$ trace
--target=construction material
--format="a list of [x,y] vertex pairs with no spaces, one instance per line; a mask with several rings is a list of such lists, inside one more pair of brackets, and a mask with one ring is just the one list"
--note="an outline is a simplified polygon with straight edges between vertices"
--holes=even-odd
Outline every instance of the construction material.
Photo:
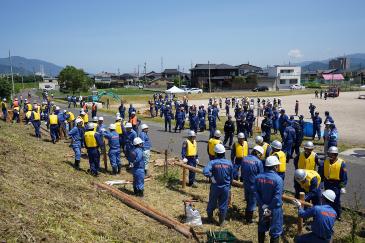
[[209,243],[224,242],[236,242],[237,240],[237,238],[230,232],[226,230],[220,231],[210,231],[212,230],[208,231],[207,230],[206,234],[208,238],[207,242]]
[[163,214],[155,209],[151,208],[145,203],[132,197],[125,193],[111,186],[105,184],[99,183],[94,183],[98,188],[106,190],[112,194],[113,196],[117,198],[130,207],[131,207],[158,221],[163,224],[170,228],[174,229],[188,238],[191,239],[193,235],[190,231],[190,227],[185,225],[170,217]]
[[[105,184],[112,186],[115,185],[132,184],[133,184],[133,181],[125,180],[113,180],[111,181],[105,181]],[[150,181],[152,179],[150,178],[146,178],[145,177],[144,182]]]

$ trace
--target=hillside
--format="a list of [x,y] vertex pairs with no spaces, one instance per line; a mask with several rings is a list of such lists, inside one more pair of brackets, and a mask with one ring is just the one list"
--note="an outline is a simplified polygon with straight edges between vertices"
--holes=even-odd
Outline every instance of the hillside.
[[[329,60],[335,58],[335,57],[324,60],[318,61],[306,61],[299,63],[295,64],[301,66],[303,71],[310,71],[323,70],[328,69]],[[358,53],[354,54],[350,54],[345,56],[350,59],[350,69],[354,70],[355,69],[364,68],[365,66],[365,53]]]
[[[62,69],[62,67],[46,61],[35,59],[30,59],[18,56],[12,56],[13,72],[15,73],[19,73],[23,75],[32,74],[36,72],[40,72],[41,71],[41,67],[43,67],[44,71],[45,74],[51,76],[57,76]],[[9,58],[7,57],[5,58],[0,58],[0,74],[3,73],[9,73],[10,71],[10,67]],[[6,67],[1,67],[1,66],[5,66]]]

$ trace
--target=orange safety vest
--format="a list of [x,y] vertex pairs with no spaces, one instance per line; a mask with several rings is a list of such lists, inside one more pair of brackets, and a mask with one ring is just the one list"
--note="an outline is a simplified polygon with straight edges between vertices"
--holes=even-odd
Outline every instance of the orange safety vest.
[[135,115],[132,119],[132,117],[130,118],[130,122],[133,126],[137,125],[137,118]]
[[19,106],[19,102],[18,101],[14,101],[13,104],[13,106],[14,108]]
[[96,105],[92,105],[92,111],[95,111],[97,107]]

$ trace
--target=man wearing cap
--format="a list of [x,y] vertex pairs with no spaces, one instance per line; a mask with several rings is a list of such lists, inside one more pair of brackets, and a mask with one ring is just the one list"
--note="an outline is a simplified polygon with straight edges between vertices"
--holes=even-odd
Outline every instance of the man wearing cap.
[[336,198],[333,206],[337,214],[337,218],[340,219],[341,215],[341,203],[340,199],[341,195],[346,193],[347,177],[347,171],[346,164],[344,160],[338,157],[338,148],[333,146],[328,149],[327,156],[323,164],[319,168],[319,173],[324,183],[324,189],[329,189],[334,191],[336,195]]
[[249,137],[252,137],[253,135],[253,125],[256,119],[255,117],[252,109],[249,109],[247,113],[246,119],[247,123],[247,133]]
[[316,171],[312,170],[300,169],[295,170],[294,179],[297,186],[295,186],[295,198],[299,198],[300,191],[301,192],[305,192],[305,201],[312,202],[312,204],[316,205],[320,204],[321,188],[320,190],[321,177]]
[[272,154],[270,155],[277,157],[280,163],[276,171],[277,171],[277,174],[282,178],[283,182],[285,178],[286,166],[286,154],[280,149],[282,149],[282,145],[280,141],[274,140],[271,144],[272,150]]
[[253,149],[250,155],[243,158],[241,166],[241,175],[240,179],[244,184],[244,196],[247,203],[245,211],[245,219],[247,223],[252,223],[253,214],[256,209],[256,204],[257,204],[254,192],[255,177],[260,174],[264,172],[263,166],[262,162],[260,158],[264,153],[264,149],[260,146],[256,145]]
[[87,150],[89,160],[90,168],[90,173],[94,176],[98,176],[100,165],[100,156],[99,147],[102,147],[103,145],[101,134],[98,133],[94,131],[94,128],[95,124],[93,123],[89,123],[86,128],[87,130],[84,134],[84,140],[85,146]]
[[271,128],[273,127],[273,123],[271,119],[270,119],[266,113],[264,114],[264,118],[261,123],[261,134],[263,138],[266,143],[270,143],[271,137]]
[[102,117],[98,117],[98,120],[96,126],[96,132],[101,133],[101,129],[105,129],[106,128],[104,124],[104,118]]
[[7,117],[7,107],[6,98],[3,98],[2,102],[1,103],[1,108],[3,115],[3,120],[6,121]]
[[130,115],[129,123],[133,124],[132,125],[133,130],[138,134],[138,129],[140,122],[141,121],[137,118],[136,113],[136,111],[132,111]]
[[318,140],[322,139],[321,138],[321,127],[322,119],[323,118],[319,117],[319,112],[315,112],[315,114],[312,118],[313,124],[313,133],[312,140],[314,140],[316,136],[317,133],[318,136]]
[[325,190],[322,194],[322,205],[316,205],[303,210],[303,208],[298,200],[295,200],[294,203],[298,208],[298,216],[305,219],[313,217],[313,221],[311,225],[311,232],[298,236],[295,241],[297,243],[309,243],[307,242],[319,243],[323,242],[324,243],[331,242],[334,231],[333,229],[337,215],[335,210],[332,207],[334,201],[336,197],[335,193],[331,190]]
[[127,168],[127,170],[131,168],[132,164],[132,159],[130,156],[130,154],[134,147],[133,142],[133,140],[137,137],[137,133],[131,128],[133,128],[131,123],[126,123],[125,127],[126,131],[125,134],[123,131],[125,146],[125,155],[129,163],[129,165]]
[[223,227],[226,216],[228,208],[229,197],[231,188],[231,184],[233,179],[233,167],[231,161],[225,159],[225,149],[222,144],[218,144],[214,147],[215,155],[215,159],[208,162],[208,164],[203,168],[203,173],[206,177],[210,178],[211,183],[209,197],[209,201],[207,207],[207,211],[208,219],[211,223],[213,219],[213,212],[218,206],[219,212],[219,225]]
[[200,132],[204,132],[202,131],[206,130],[206,110],[204,108],[204,104],[202,104],[199,108],[198,114],[199,124],[199,128]]
[[148,173],[149,166],[150,152],[151,146],[151,142],[148,133],[148,125],[144,124],[141,125],[141,130],[142,130],[139,136],[142,139],[143,143],[143,151],[145,167],[145,175],[148,176],[149,176],[149,171]]
[[75,163],[74,165],[75,169],[79,170],[80,169],[81,151],[82,146],[83,148],[84,142],[84,135],[83,120],[79,118],[78,118],[75,120],[76,126],[71,129],[68,134],[71,139],[71,146],[75,154]]
[[83,121],[84,126],[86,126],[89,121],[88,115],[82,108],[80,112],[80,117]]
[[166,105],[166,107],[164,109],[163,113],[162,113],[164,117],[165,131],[166,133],[167,131],[167,127],[169,128],[169,132],[171,132],[171,120],[173,119],[173,115],[172,110],[170,106],[171,105]]
[[128,110],[128,119],[130,120],[131,117],[133,112],[136,112],[136,110],[133,106],[133,104],[130,104],[130,106]]
[[295,151],[296,155],[299,155],[300,151],[300,147],[303,141],[304,135],[304,124],[303,115],[300,115],[299,117],[299,121],[294,121],[292,124],[292,126],[295,130],[296,135],[296,139],[295,139],[293,147],[291,157],[294,151]]
[[272,149],[270,145],[271,144],[266,143],[263,138],[262,136],[256,136],[255,141],[256,145],[261,146],[263,148],[263,152],[261,156],[260,157],[261,161],[264,163],[267,157],[269,157],[271,155]]
[[209,128],[210,134],[209,138],[212,138],[214,135],[215,129],[216,131],[216,125],[217,127],[216,120],[217,118],[214,114],[213,116],[212,110],[210,113],[208,110],[208,114]]
[[225,146],[229,139],[229,145],[227,146],[231,147],[233,143],[234,134],[235,130],[235,126],[233,121],[232,120],[232,116],[230,115],[228,115],[228,119],[225,123],[224,128],[224,133],[225,133],[223,145]]
[[92,108],[91,106],[92,110],[92,117],[96,117],[97,115],[97,106],[95,102],[92,102]]
[[54,144],[59,140],[59,124],[58,117],[56,113],[58,110],[59,112],[59,107],[56,107],[56,111],[51,114],[48,119],[47,126],[50,130],[50,134],[53,145]]
[[39,111],[38,113],[38,105],[36,105],[33,107],[33,111],[31,113],[30,117],[30,121],[32,124],[35,130],[35,135],[37,138],[41,138],[40,125],[41,127],[41,116]]
[[231,151],[231,161],[234,161],[234,173],[233,175],[235,180],[237,180],[238,179],[239,171],[240,168],[242,163],[243,158],[247,156],[248,154],[248,144],[246,140],[245,142],[245,137],[244,133],[240,133],[237,135],[238,141],[233,144]]
[[15,99],[12,105],[13,107],[13,115],[12,122],[16,121],[18,124],[20,121],[19,117],[20,109],[18,99],[19,98],[15,98]]
[[[292,125],[292,122],[290,121],[284,121],[283,124],[285,127],[283,135],[283,151],[286,155],[286,162],[288,163],[291,157],[292,153],[293,145],[296,139],[296,132]],[[290,117],[293,118],[294,120],[294,117]]]
[[66,116],[68,116],[67,120],[69,129],[69,131],[73,128],[75,124],[74,125],[75,121],[75,116],[71,111],[67,111],[66,114]]
[[109,129],[109,133],[108,131],[104,131],[103,132],[104,128],[101,129],[102,135],[108,140],[109,150],[108,154],[110,162],[112,169],[112,174],[114,175],[121,172],[120,150],[119,134],[116,131],[116,125],[114,124],[110,124]]
[[133,186],[134,192],[136,196],[143,197],[144,195],[144,181],[145,175],[144,170],[145,172],[145,167],[143,155],[143,142],[141,138],[137,137],[133,139],[133,149],[130,156],[133,169]]
[[281,235],[283,231],[283,212],[282,208],[283,202],[282,203],[283,187],[283,181],[280,177],[276,172],[280,163],[276,156],[270,156],[266,159],[265,166],[265,172],[260,174],[255,178],[255,182],[253,187],[259,209],[258,237],[258,243],[265,243],[265,232],[268,231],[270,232],[270,243],[278,243]]
[[189,112],[189,122],[190,130],[193,130],[196,134],[198,130],[199,121],[199,118],[198,118],[196,110],[194,108],[197,108],[194,106],[192,110],[190,111]]
[[181,131],[183,128],[184,123],[185,119],[185,116],[184,107],[181,106],[180,108],[176,110],[175,119],[176,124],[175,125],[175,134],[177,131],[177,129],[179,129],[179,133],[181,133]]
[[[188,139],[185,140],[182,145],[182,153],[181,151],[182,158],[184,163],[186,163],[191,166],[196,167],[196,166],[199,162],[198,157],[198,148],[196,140],[196,135],[194,131],[189,130],[188,133]],[[189,181],[188,185],[193,187],[197,187],[195,180],[195,172],[191,171],[189,171]]]
[[309,141],[307,141],[304,145],[304,151],[303,151],[295,157],[294,162],[295,169],[301,169],[312,170],[316,170],[316,166],[319,166],[319,160],[318,155],[312,150],[314,150],[314,146],[313,142]]
[[218,130],[216,130],[214,134],[214,137],[209,139],[208,142],[207,149],[208,155],[210,160],[213,160],[215,157],[215,153],[214,149],[217,144],[222,144],[221,140],[220,142],[221,132]]
[[338,133],[337,129],[334,123],[332,123],[329,119],[325,124],[326,126],[323,137],[324,139],[324,152],[326,156],[328,148],[333,146],[337,147]]
[[279,124],[279,131],[282,139],[283,141],[284,135],[284,131],[286,127],[287,123],[288,125],[287,120],[288,122],[289,118],[285,113],[285,109],[281,109],[280,111]]

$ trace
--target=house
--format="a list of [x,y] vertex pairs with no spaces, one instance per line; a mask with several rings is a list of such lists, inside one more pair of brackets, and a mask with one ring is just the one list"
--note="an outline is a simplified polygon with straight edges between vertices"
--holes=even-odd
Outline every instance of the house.
[[181,72],[177,69],[166,69],[161,73],[161,77],[165,78],[171,81],[173,81],[175,79],[180,78],[181,80],[190,81],[191,75],[187,73]]
[[[191,73],[191,86],[201,88],[205,90],[215,90],[232,89],[233,80],[238,76],[238,67],[233,66],[226,64],[211,64],[196,64],[194,68],[190,69]],[[209,83],[210,80],[210,85]]]
[[152,88],[157,88],[166,89],[172,84],[174,83],[172,82],[167,79],[163,77],[158,77],[160,78],[157,78],[153,80],[148,81],[147,83],[147,87]]
[[276,82],[276,86],[275,84],[276,89],[290,89],[290,86],[296,84],[300,85],[301,83],[301,67],[299,66],[295,66],[286,65],[282,66],[278,66],[270,67],[268,69],[268,77],[275,78]]
[[257,66],[251,65],[248,63],[246,64],[242,64],[237,66],[238,68],[238,72],[239,76],[244,76],[248,74],[261,74],[263,73],[263,69],[262,68]]
[[94,75],[94,79],[96,87],[97,86],[110,86],[111,82],[111,76],[116,74],[112,73],[104,72],[104,71],[99,73],[98,73]]
[[57,78],[44,76],[44,77],[41,78],[44,79],[40,82],[39,83],[39,89],[44,90],[59,90],[60,88],[59,83],[58,85],[58,80]]

